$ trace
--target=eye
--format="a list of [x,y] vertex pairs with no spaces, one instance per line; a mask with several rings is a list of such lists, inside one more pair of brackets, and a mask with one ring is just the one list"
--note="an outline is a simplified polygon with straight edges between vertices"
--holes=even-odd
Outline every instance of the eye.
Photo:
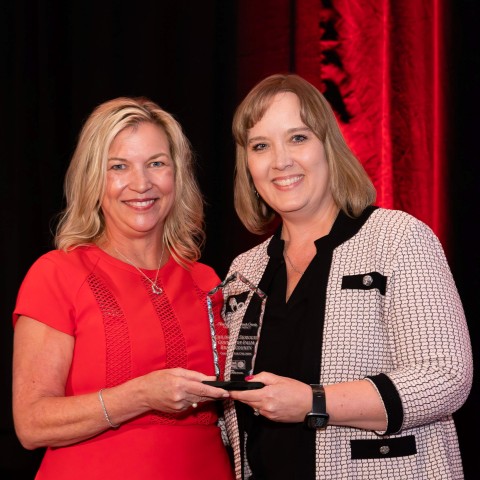
[[153,168],[157,168],[162,166],[166,163],[160,160],[155,160],[148,165]]
[[112,164],[110,167],[111,170],[118,171],[126,169],[126,165],[125,164],[115,163],[117,164]]
[[304,142],[308,138],[306,135],[302,134],[297,134],[292,137],[292,141],[295,143],[300,143]]
[[263,143],[255,143],[257,144],[253,144],[251,148],[252,148],[253,151],[261,151],[266,149],[267,148],[267,144]]

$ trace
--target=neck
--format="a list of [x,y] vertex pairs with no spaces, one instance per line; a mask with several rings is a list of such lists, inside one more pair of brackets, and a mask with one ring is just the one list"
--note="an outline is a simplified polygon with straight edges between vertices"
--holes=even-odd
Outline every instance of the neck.
[[313,218],[298,220],[299,219],[282,218],[283,221],[281,237],[284,241],[290,245],[302,245],[313,242],[318,239],[329,234],[339,212],[339,208],[335,205],[332,205],[332,207]]
[[168,249],[164,247],[162,239],[155,243],[147,241],[144,239],[138,239],[132,240],[107,238],[97,245],[112,256],[124,262],[131,263],[137,267],[144,269],[155,270],[164,265],[168,259]]

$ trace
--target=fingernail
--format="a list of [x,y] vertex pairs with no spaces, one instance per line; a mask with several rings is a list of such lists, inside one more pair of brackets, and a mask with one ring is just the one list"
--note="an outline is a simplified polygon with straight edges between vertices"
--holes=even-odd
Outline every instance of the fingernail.
[[246,381],[250,380],[254,378],[253,375],[249,375],[245,377],[245,380],[248,380]]

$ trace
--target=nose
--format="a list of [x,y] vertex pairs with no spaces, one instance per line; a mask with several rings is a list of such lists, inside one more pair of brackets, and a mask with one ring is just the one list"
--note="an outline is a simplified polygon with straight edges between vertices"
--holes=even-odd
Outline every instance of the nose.
[[139,167],[131,172],[130,184],[130,188],[135,191],[139,193],[143,193],[147,191],[152,187],[152,182],[148,170],[142,167]]
[[279,170],[283,170],[293,165],[293,161],[291,153],[287,147],[283,145],[279,145],[274,148],[273,163],[273,167]]

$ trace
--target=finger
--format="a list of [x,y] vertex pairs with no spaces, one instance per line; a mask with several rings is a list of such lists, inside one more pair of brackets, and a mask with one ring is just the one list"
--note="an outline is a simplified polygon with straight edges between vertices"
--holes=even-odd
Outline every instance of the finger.
[[246,377],[246,380],[249,381],[261,382],[265,384],[266,385],[270,385],[276,383],[282,378],[278,376],[269,372],[260,372],[259,374],[253,375]]
[[228,392],[224,389],[204,384],[200,382],[191,382],[187,388],[187,393],[194,396],[208,400],[224,398],[228,398],[229,396]]
[[209,376],[197,371],[185,369],[183,368],[176,368],[170,370],[172,374],[182,377],[186,379],[200,382],[204,380],[215,380],[215,376]]
[[231,397],[237,399],[244,401],[255,401],[260,399],[264,396],[265,392],[264,391],[266,387],[260,389],[244,390],[230,390],[229,392]]
[[177,368],[170,371],[175,371],[175,375],[184,379],[194,382],[193,384],[188,387],[190,393],[211,398],[227,397],[228,393],[226,390],[216,387],[204,384],[205,381],[214,381],[218,378],[213,375],[206,375],[200,372],[178,368]]

